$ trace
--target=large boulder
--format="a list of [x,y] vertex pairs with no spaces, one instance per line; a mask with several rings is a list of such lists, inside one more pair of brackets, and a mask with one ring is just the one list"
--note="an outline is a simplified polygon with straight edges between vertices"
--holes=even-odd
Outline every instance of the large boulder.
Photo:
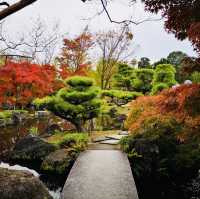
[[0,198],[3,199],[53,199],[44,185],[37,177],[35,177],[30,173],[26,171],[19,171],[9,170],[4,168],[0,168]]
[[69,172],[68,171],[70,167],[74,161],[76,157],[77,153],[76,153],[71,149],[62,149],[58,150],[49,154],[44,160],[41,166],[41,170],[46,173],[52,173],[62,175],[64,175]]
[[52,152],[56,150],[56,148],[55,146],[44,141],[40,138],[29,135],[17,142],[14,148],[11,152],[9,156],[9,161],[11,161],[13,163],[17,163],[37,169],[37,167],[40,167],[40,165],[44,158],[50,154]]

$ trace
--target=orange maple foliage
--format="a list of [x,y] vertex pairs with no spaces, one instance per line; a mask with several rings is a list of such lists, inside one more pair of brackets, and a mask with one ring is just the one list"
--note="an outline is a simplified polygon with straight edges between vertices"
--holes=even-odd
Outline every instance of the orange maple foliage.
[[182,131],[176,136],[179,140],[183,141],[187,139],[192,136],[192,137],[196,136],[200,138],[200,133],[199,135],[200,129],[200,84],[194,84],[190,85],[183,85],[179,87],[165,90],[158,95],[154,96],[149,96],[139,97],[129,105],[132,107],[127,120],[126,125],[132,133],[137,133],[141,132],[141,127],[144,127],[145,123],[153,119],[159,119],[159,121],[167,122],[170,118],[176,120],[182,127]]
[[77,75],[81,76],[85,76],[91,66],[90,62],[88,60],[88,51],[93,45],[93,41],[92,36],[91,34],[87,32],[83,32],[83,33],[73,39],[64,38],[63,42],[63,46],[61,56],[57,58],[58,61],[60,65],[60,78],[65,79],[71,76]]
[[75,76],[87,76],[88,74],[88,73],[90,66],[86,64],[81,64],[78,69],[74,71],[70,70],[71,69],[67,66],[63,65],[60,67],[59,74],[62,80],[63,79],[67,79],[68,77]]

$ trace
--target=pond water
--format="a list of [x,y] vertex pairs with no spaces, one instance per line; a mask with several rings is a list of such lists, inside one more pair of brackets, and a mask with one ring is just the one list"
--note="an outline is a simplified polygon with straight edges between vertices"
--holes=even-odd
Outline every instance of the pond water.
[[47,118],[36,119],[38,118],[29,118],[15,125],[9,125],[0,128],[0,153],[3,153],[11,149],[18,140],[26,136],[29,132],[32,127],[37,128],[39,133],[41,134],[45,133],[45,129],[46,129],[49,122],[49,118],[45,117]]
[[48,175],[40,173],[37,173],[41,171],[37,171],[18,165],[10,165],[1,161],[1,160],[5,159],[7,152],[9,152],[15,145],[17,141],[18,141],[29,134],[30,134],[31,129],[36,130],[37,128],[37,134],[41,137],[49,136],[48,131],[49,127],[53,124],[59,124],[59,127],[63,130],[69,130],[73,129],[73,127],[69,122],[62,120],[62,119],[50,114],[50,115],[43,117],[38,118],[34,116],[29,114],[27,118],[23,119],[21,122],[17,123],[14,125],[1,126],[0,128],[0,167],[5,168],[16,170],[26,170],[32,173],[33,173],[34,176],[39,177],[41,181],[45,184],[49,191],[50,195],[55,199],[60,199],[62,187],[63,187],[67,176],[60,176]]
[[47,134],[47,130],[50,125],[55,124],[59,124],[60,127],[64,130],[74,129],[73,128],[73,126],[68,122],[60,118],[50,114],[49,116],[43,117],[38,118],[30,115],[22,121],[14,125],[8,125],[4,127],[0,127],[0,155],[1,155],[12,149],[12,148],[18,140],[24,137],[29,134],[31,129],[34,131],[36,130],[38,134],[38,135],[42,136],[46,134]]

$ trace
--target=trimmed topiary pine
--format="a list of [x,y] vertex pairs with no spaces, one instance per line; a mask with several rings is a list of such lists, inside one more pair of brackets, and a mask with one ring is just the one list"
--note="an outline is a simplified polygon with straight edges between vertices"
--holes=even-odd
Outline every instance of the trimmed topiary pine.
[[99,92],[97,88],[93,86],[93,80],[90,78],[78,76],[74,76],[65,80],[66,86],[65,88],[60,89],[56,95],[54,96],[49,96],[42,99],[36,99],[34,102],[35,105],[39,107],[45,107],[56,115],[71,122],[73,124],[74,124],[78,132],[83,132],[84,130],[84,125],[86,121],[91,119],[97,117],[99,113],[101,104],[99,99],[98,98],[98,94]]
[[134,72],[134,76],[135,76],[132,80],[132,86],[134,90],[138,92],[142,92],[144,94],[149,93],[151,91],[152,87],[152,82],[154,74],[154,70],[152,69],[136,69]]
[[117,64],[117,66],[118,70],[116,75],[115,75],[113,79],[114,79],[114,85],[117,89],[122,90],[128,91],[132,91],[133,89],[131,84],[133,76],[134,68],[125,63],[121,63],[121,62]]

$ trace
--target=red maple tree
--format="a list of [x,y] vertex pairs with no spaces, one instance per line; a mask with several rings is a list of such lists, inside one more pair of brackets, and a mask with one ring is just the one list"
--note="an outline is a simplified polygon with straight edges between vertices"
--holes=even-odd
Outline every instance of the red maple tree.
[[23,107],[29,104],[34,98],[38,97],[42,97],[49,94],[54,92],[57,88],[56,75],[56,70],[54,66],[46,65],[41,66],[41,65],[29,63],[30,62],[25,62],[17,63],[10,60],[8,63],[0,68],[0,105],[8,104],[19,107]]

